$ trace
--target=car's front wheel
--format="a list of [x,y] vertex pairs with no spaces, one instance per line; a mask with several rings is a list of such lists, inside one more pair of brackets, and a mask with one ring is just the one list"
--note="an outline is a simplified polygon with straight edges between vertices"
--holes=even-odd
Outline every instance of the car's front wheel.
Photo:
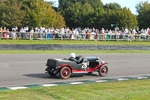
[[101,66],[98,71],[99,75],[104,77],[105,76],[107,75],[108,71],[108,67],[106,66]]
[[59,73],[60,77],[60,78],[65,79],[69,78],[71,75],[71,69],[68,67],[63,67],[60,71]]

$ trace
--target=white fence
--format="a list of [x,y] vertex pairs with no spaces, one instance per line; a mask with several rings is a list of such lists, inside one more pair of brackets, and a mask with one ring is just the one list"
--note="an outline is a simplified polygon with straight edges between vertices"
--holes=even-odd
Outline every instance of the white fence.
[[65,40],[69,39],[70,40],[91,40],[108,41],[150,41],[150,35],[146,34],[142,33],[144,34],[133,34],[135,35],[131,34],[106,34],[108,33],[102,34],[82,34],[82,33],[77,35],[75,34],[70,34],[66,33],[68,34],[54,33],[56,34],[48,33],[33,33],[27,32],[23,33],[17,32],[12,32],[2,33],[1,31],[0,38],[1,40],[4,39],[22,40],[57,40],[55,39]]

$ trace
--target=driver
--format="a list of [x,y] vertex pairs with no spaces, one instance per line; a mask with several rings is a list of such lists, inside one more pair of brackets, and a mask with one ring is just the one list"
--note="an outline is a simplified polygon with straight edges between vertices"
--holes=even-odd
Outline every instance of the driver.
[[77,64],[81,62],[81,61],[76,59],[76,54],[75,53],[71,53],[70,56],[69,60],[71,61],[75,61]]

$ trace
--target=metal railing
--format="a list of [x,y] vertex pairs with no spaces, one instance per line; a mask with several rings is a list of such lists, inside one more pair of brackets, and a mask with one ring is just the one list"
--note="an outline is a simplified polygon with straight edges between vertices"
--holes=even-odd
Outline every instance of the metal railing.
[[0,39],[4,39],[21,40],[58,40],[56,39],[63,40],[69,40],[67,39],[72,40],[91,40],[108,41],[150,41],[150,35],[144,33],[142,34],[114,34],[116,33],[110,34],[106,34],[108,33],[102,34],[83,34],[81,33],[77,35],[76,34],[72,34],[64,33],[66,34],[56,33],[35,33],[27,32],[23,33],[19,32],[0,32]]

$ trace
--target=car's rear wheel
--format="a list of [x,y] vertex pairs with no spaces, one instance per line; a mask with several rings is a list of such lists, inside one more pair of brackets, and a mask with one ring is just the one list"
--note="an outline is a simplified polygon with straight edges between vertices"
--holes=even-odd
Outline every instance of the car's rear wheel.
[[68,67],[63,67],[60,71],[59,76],[60,74],[60,78],[65,79],[69,78],[71,75],[71,69]]
[[104,77],[105,76],[107,75],[108,71],[108,67],[106,66],[101,66],[98,71],[99,75]]
[[57,73],[48,72],[49,75],[53,77],[54,75],[55,77]]

